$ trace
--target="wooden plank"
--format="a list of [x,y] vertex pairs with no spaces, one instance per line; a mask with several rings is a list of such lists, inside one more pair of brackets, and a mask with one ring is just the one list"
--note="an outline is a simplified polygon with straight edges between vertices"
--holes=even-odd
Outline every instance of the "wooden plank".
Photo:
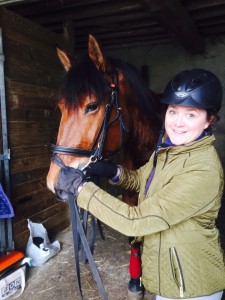
[[[3,37],[4,39],[7,38],[17,43],[19,43],[25,45],[29,47],[30,46],[37,50],[45,52],[51,55],[54,53],[55,47],[53,48],[49,45],[48,47],[47,43],[44,47],[42,43],[42,42],[33,38],[31,37],[33,36],[28,37],[24,35],[21,35],[16,31],[7,27],[4,27],[3,30]],[[63,47],[60,42],[55,42],[55,45],[60,45],[62,49],[62,47]],[[67,47],[64,48],[67,49]]]
[[210,12],[211,11],[217,6],[224,5],[224,0],[203,0],[205,1],[199,0],[189,0],[183,3],[184,7],[189,11],[193,11],[200,10],[202,13],[203,11],[204,10],[209,9],[211,8]]
[[39,203],[39,201],[41,201],[48,204],[50,203],[51,204],[47,206],[52,206],[54,203],[54,205],[59,202],[58,201],[53,193],[45,187],[45,188],[38,191],[33,192],[26,196],[14,201],[16,204],[18,208],[18,211],[22,212],[20,213],[16,213],[16,215],[14,219],[15,222],[17,222],[24,218],[22,209],[20,209],[20,207],[32,205],[32,203],[37,204],[35,203]]
[[40,144],[38,145],[20,146],[11,148],[11,157],[14,163],[17,160],[28,158],[32,158],[36,156],[48,156],[50,153],[50,145],[45,145],[47,144],[42,145]]
[[39,67],[46,66],[46,65],[51,66],[52,71],[54,68],[56,75],[57,73],[59,74],[64,72],[64,70],[57,56],[57,52],[55,46],[50,49],[52,49],[52,53],[47,53],[38,49],[33,48],[30,44],[29,46],[18,42],[16,42],[7,38],[4,38],[4,44],[5,62],[13,63],[18,64],[26,64],[35,66]]
[[57,131],[58,127],[58,123],[49,121],[50,122],[42,122],[42,123],[37,121],[37,122],[32,121],[28,122],[18,122],[16,121],[12,122],[13,121],[9,122],[8,127],[9,134],[10,136],[17,135],[21,136],[21,139],[23,135],[30,134],[32,133],[33,135],[44,134],[51,136]]
[[8,10],[1,7],[0,10],[0,24],[3,29],[3,36],[9,38],[13,40],[44,51],[52,53],[54,48],[55,44],[60,44],[65,49],[67,49],[67,44],[63,37],[54,33],[39,25]]
[[[125,14],[119,14],[103,16],[99,16],[85,20],[85,23],[83,20],[73,19],[73,20],[75,27],[74,29],[76,34],[78,34],[78,31],[89,32],[89,28],[94,28],[98,27],[99,29],[102,28],[102,24],[105,24],[104,28],[107,28],[108,31],[117,29],[118,30],[120,28],[124,28],[124,26],[133,26],[133,23],[136,23],[138,27],[139,26],[143,23],[147,23],[149,27],[150,26],[154,26],[158,24],[157,23],[154,19],[150,19],[148,13],[141,11],[137,10],[139,11],[130,12]],[[62,32],[62,27],[61,23],[54,23],[48,25],[48,28],[55,31]]]
[[32,121],[41,122],[49,122],[49,120],[54,120],[56,115],[55,116],[55,112],[53,110],[43,109],[38,109],[26,108],[28,109],[20,108],[9,108],[8,111],[8,118],[10,122],[15,121],[19,122],[20,121],[25,122],[23,121],[30,122],[34,122]]
[[193,19],[193,20],[197,21],[209,19],[218,18],[218,19],[222,17],[224,19],[225,9],[224,7],[216,7],[212,9],[208,9],[201,11],[195,11],[190,13]]
[[[18,49],[7,49],[7,55],[5,55],[5,64],[6,76],[12,80],[24,83],[34,84],[37,86],[47,86],[49,88],[51,87],[55,89],[58,89],[60,82],[62,77],[65,72],[62,67],[59,63],[57,57],[53,63],[53,57],[45,57],[44,59],[40,59],[39,57],[43,58],[43,55],[35,54],[33,49],[23,49],[23,47],[18,47]],[[28,78],[30,74],[32,78]],[[22,75],[22,71],[24,74]]]
[[197,19],[195,23],[196,23],[199,29],[200,30],[206,26],[219,25],[217,24],[224,25],[225,23],[224,15],[222,16],[218,16],[220,17],[210,19],[200,20],[198,21]]
[[12,196],[13,202],[32,193],[46,188],[46,179],[47,173],[46,176],[43,178],[35,180],[18,185],[16,187],[12,187]]
[[92,5],[98,3],[103,4],[101,3],[108,1],[112,1],[110,0],[82,0],[82,2],[71,0],[50,0],[46,1],[37,1],[37,3],[32,4],[32,6],[28,4],[23,4],[22,6],[16,7],[18,6],[12,7],[9,8],[24,16],[28,15],[32,16],[40,14],[42,15],[44,10],[46,12],[44,13],[55,11],[60,11],[68,7],[71,8],[71,7],[76,8],[80,6],[84,7],[84,5]]
[[28,96],[13,94],[14,95],[11,94],[7,95],[7,102],[10,107],[15,108],[22,108],[31,107],[35,109],[37,108],[40,109],[50,109],[55,110],[57,106],[56,103],[56,97],[55,99],[47,98],[41,98],[37,96],[34,94],[32,98],[32,96]]
[[204,50],[204,41],[202,37],[199,33],[188,13],[181,4],[179,0],[164,0],[160,1],[156,0],[138,0],[150,14],[152,16],[168,31],[170,35],[181,43],[186,49],[192,53],[202,53]]
[[12,175],[14,173],[31,170],[42,167],[48,166],[50,163],[50,155],[48,156],[41,155],[39,156],[32,157],[17,159],[12,159],[11,162],[11,171]]
[[45,98],[49,98],[51,99],[55,97],[55,88],[48,87],[37,85],[30,84],[21,82],[17,82],[10,79],[11,78],[6,78],[6,85],[7,93],[10,95],[15,95],[13,94],[20,95],[30,97],[34,96],[40,98],[40,99]]
[[35,131],[35,134],[30,131],[23,133],[25,134],[15,135],[10,135],[9,140],[11,148],[12,147],[31,145],[40,144],[51,144],[52,139],[53,138],[45,133],[43,134],[37,134]]
[[[20,203],[17,204],[17,210],[16,208],[17,213],[17,217],[16,220],[25,219],[29,218],[29,217],[39,213],[43,210],[44,210],[55,205],[59,203],[59,201],[52,195],[51,194],[48,198],[44,197],[47,199],[41,199],[39,198],[36,202],[32,197],[32,201],[27,201]],[[26,198],[22,198],[23,200]]]
[[[26,207],[26,205],[32,205],[32,203],[37,204],[35,203],[39,203],[39,201],[42,201],[44,203],[51,203],[50,207],[51,206],[54,205],[59,202],[55,200],[55,197],[53,193],[45,187],[44,189],[34,192],[27,196],[17,200],[18,201],[14,201],[16,204],[18,208],[18,214],[17,212],[14,219],[14,223],[20,222],[23,218],[24,219],[23,213],[24,213],[22,208],[19,207]],[[21,231],[21,228],[18,228],[14,230],[17,230],[18,232]]]
[[[122,36],[120,37],[125,36],[131,34],[138,36],[143,30],[148,31],[149,35],[157,33],[166,32],[164,28],[160,27],[156,22],[151,20],[147,14],[147,18],[145,14],[145,17],[140,20],[134,21],[136,20],[132,20],[132,22],[124,22],[121,24],[117,24],[107,27],[103,27],[95,26],[93,23],[92,28],[92,34],[94,35],[98,34],[100,37],[100,33],[101,34],[105,37],[110,35],[110,39],[112,37],[113,39],[114,35]],[[88,31],[88,28],[79,29],[75,26],[75,34],[77,38],[79,41],[84,40],[83,37],[82,31]],[[123,31],[119,30],[120,27],[123,27]]]
[[[56,217],[60,220],[57,221],[60,221],[64,219],[64,214],[66,215],[68,211],[68,205],[62,202],[59,202],[54,205],[43,210],[30,216],[31,221],[44,224],[47,220],[53,216],[58,216]],[[25,219],[18,220],[18,222],[15,218],[14,227],[13,225],[15,235],[16,235],[24,231],[26,231],[27,227],[27,220]]]
[[23,183],[31,182],[40,178],[46,177],[47,174],[49,169],[49,166],[45,166],[43,167],[31,170],[15,173],[11,175],[11,183],[14,188],[18,185],[25,184]]
[[73,21],[71,20],[67,20],[64,22],[63,29],[63,34],[65,38],[69,43],[70,41],[70,47],[69,51],[72,56],[74,56],[75,42],[75,25]]
[[[112,44],[114,40],[117,38],[121,40],[125,38],[130,38],[134,40],[137,35],[139,37],[144,36],[148,36],[149,40],[152,39],[159,37],[166,36],[164,37],[168,36],[168,35],[164,28],[158,27],[160,26],[151,27],[145,26],[147,27],[137,27],[124,29],[122,32],[118,31],[111,31],[111,32],[107,34],[107,29],[105,30],[98,30],[93,29],[93,35],[99,40],[100,40],[103,44],[105,39],[108,39]],[[78,39],[79,37],[79,42],[82,41],[82,37],[77,36]]]
[[135,44],[140,46],[140,43],[156,44],[161,41],[166,42],[171,41],[171,39],[166,33],[159,34],[157,34],[157,36],[149,38],[149,36],[147,35],[135,37],[128,37],[118,38],[111,40],[108,38],[104,39],[101,43],[105,48],[109,48],[111,49],[121,47],[125,45],[127,45],[127,47],[132,47],[132,45],[136,45]]
[[13,64],[7,63],[5,65],[5,71],[6,77],[11,79],[12,80],[19,82],[31,84],[38,86],[57,88],[59,85],[60,81],[60,77],[50,68],[44,67],[45,66],[40,67],[37,65],[14,64]]
[[73,20],[79,20],[93,18],[95,17],[108,16],[112,15],[116,13],[125,14],[131,12],[138,11],[140,8],[140,3],[134,0],[125,1],[123,0],[118,1],[109,1],[101,3],[95,5],[91,5],[84,8],[83,6],[75,9],[70,8],[62,10],[46,15],[41,14],[40,16],[35,16],[32,18],[34,22],[37,22],[38,24],[45,25],[50,23],[54,23],[61,22],[72,19]]
[[213,25],[205,26],[204,28],[200,28],[200,32],[205,35],[223,34],[225,33],[225,28],[224,24],[220,25],[217,24]]

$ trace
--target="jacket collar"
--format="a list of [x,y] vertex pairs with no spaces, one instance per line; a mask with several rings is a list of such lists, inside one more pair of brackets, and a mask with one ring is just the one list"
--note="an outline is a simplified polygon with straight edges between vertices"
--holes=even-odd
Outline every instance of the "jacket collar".
[[171,142],[167,136],[165,134],[164,139],[165,137],[164,142],[161,146],[159,150],[160,152],[164,150],[163,149],[167,150],[170,149],[170,153],[177,153],[186,152],[191,150],[193,151],[197,150],[196,151],[200,148],[206,148],[213,145],[215,141],[215,136],[213,135],[202,135],[194,141],[190,143],[183,145],[177,146],[171,143]]

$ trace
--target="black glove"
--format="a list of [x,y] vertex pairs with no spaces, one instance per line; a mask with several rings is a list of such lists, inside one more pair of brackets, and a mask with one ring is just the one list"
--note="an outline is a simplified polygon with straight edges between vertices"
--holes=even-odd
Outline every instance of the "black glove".
[[57,183],[55,187],[55,190],[57,194],[61,199],[61,200],[66,201],[68,200],[68,193],[72,194],[77,197],[78,193],[78,187],[85,182],[86,182],[86,178],[84,174],[78,169],[73,168],[69,167],[65,167],[67,168],[62,168],[59,173],[58,179]]
[[88,173],[90,173],[92,175],[103,177],[110,179],[116,176],[117,172],[117,165],[113,162],[110,160],[100,160],[93,163],[91,163],[88,168]]

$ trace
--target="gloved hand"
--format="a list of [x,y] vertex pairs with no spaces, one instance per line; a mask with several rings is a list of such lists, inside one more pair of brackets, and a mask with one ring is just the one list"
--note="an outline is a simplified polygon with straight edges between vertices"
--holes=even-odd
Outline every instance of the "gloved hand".
[[88,173],[90,173],[92,175],[103,177],[110,179],[111,179],[116,176],[117,172],[117,165],[113,162],[110,160],[100,160],[93,163],[91,163],[88,168]]
[[77,197],[78,195],[78,187],[82,185],[82,184],[86,182],[86,178],[82,171],[78,169],[73,168],[69,167],[65,167],[67,168],[62,168],[59,173],[58,180],[56,186],[55,185],[55,190],[57,194],[63,201],[67,201],[68,199],[68,193],[72,194]]

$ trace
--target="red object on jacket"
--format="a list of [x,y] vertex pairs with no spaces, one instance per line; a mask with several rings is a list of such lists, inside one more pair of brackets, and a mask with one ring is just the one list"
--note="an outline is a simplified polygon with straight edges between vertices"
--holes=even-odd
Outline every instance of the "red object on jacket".
[[141,277],[141,251],[140,247],[136,248],[132,248],[131,246],[130,262],[129,271],[130,269],[130,274],[131,278],[137,278]]

